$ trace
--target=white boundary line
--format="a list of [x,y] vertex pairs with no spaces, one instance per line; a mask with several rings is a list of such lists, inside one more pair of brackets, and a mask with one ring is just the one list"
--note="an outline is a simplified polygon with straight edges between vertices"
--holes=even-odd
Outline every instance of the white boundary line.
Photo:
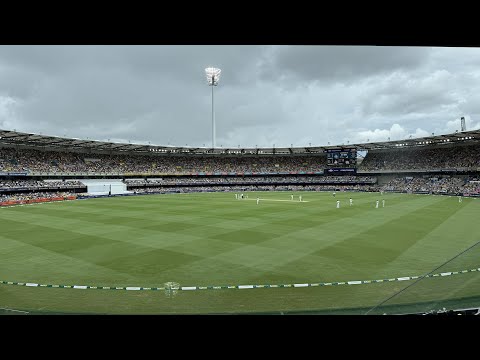
[[247,289],[270,288],[294,288],[313,287],[324,286],[347,285],[360,285],[367,284],[414,280],[422,277],[427,278],[448,276],[457,275],[465,273],[480,272],[480,267],[477,268],[424,275],[401,277],[396,277],[387,279],[367,280],[343,281],[339,282],[309,283],[281,284],[257,285],[239,285],[205,286],[182,286],[178,285],[173,287],[148,287],[130,286],[126,287],[116,286],[101,286],[79,285],[59,285],[31,283],[4,281],[0,281],[0,284],[13,285],[32,287],[68,288],[75,289],[93,289],[137,291],[142,290],[202,290],[225,289]]

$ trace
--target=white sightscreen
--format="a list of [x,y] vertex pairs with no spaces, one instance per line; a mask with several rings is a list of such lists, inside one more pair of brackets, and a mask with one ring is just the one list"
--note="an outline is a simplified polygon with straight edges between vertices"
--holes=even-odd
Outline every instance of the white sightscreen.
[[111,194],[122,194],[127,192],[126,185],[120,180],[79,180],[87,186],[87,192],[91,194],[108,194],[111,190]]

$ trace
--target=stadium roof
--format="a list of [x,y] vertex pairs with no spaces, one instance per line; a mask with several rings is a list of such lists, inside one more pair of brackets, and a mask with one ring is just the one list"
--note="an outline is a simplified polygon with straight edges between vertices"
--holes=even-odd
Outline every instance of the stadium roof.
[[262,154],[308,154],[323,153],[327,149],[350,148],[362,150],[395,149],[409,147],[416,147],[455,143],[480,143],[480,130],[466,131],[443,135],[433,135],[428,137],[391,141],[354,144],[343,144],[323,146],[271,148],[226,148],[188,147],[162,146],[146,144],[119,143],[113,142],[60,137],[26,133],[6,130],[0,130],[0,146],[7,145],[25,146],[39,148],[46,148],[69,151],[73,149],[97,151],[139,153],[174,154]]

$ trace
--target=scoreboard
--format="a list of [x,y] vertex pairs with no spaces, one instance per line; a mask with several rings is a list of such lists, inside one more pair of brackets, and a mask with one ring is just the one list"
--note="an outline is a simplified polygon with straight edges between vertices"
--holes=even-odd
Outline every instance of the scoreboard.
[[343,148],[339,149],[326,149],[327,157],[327,165],[334,167],[344,167],[342,168],[355,167],[356,165],[357,153],[356,148]]

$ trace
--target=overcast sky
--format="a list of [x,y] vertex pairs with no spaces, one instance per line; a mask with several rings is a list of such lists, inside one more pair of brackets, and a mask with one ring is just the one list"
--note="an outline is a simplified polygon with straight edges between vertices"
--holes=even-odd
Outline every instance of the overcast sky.
[[97,46],[0,46],[0,129],[59,136],[162,145],[212,146],[211,89],[206,82],[204,68],[210,66],[222,68],[220,83],[215,89],[216,141],[217,147],[275,147],[338,144],[391,140],[450,133],[460,130],[460,116],[466,117],[467,130],[480,129],[480,48],[454,48],[342,46]]

